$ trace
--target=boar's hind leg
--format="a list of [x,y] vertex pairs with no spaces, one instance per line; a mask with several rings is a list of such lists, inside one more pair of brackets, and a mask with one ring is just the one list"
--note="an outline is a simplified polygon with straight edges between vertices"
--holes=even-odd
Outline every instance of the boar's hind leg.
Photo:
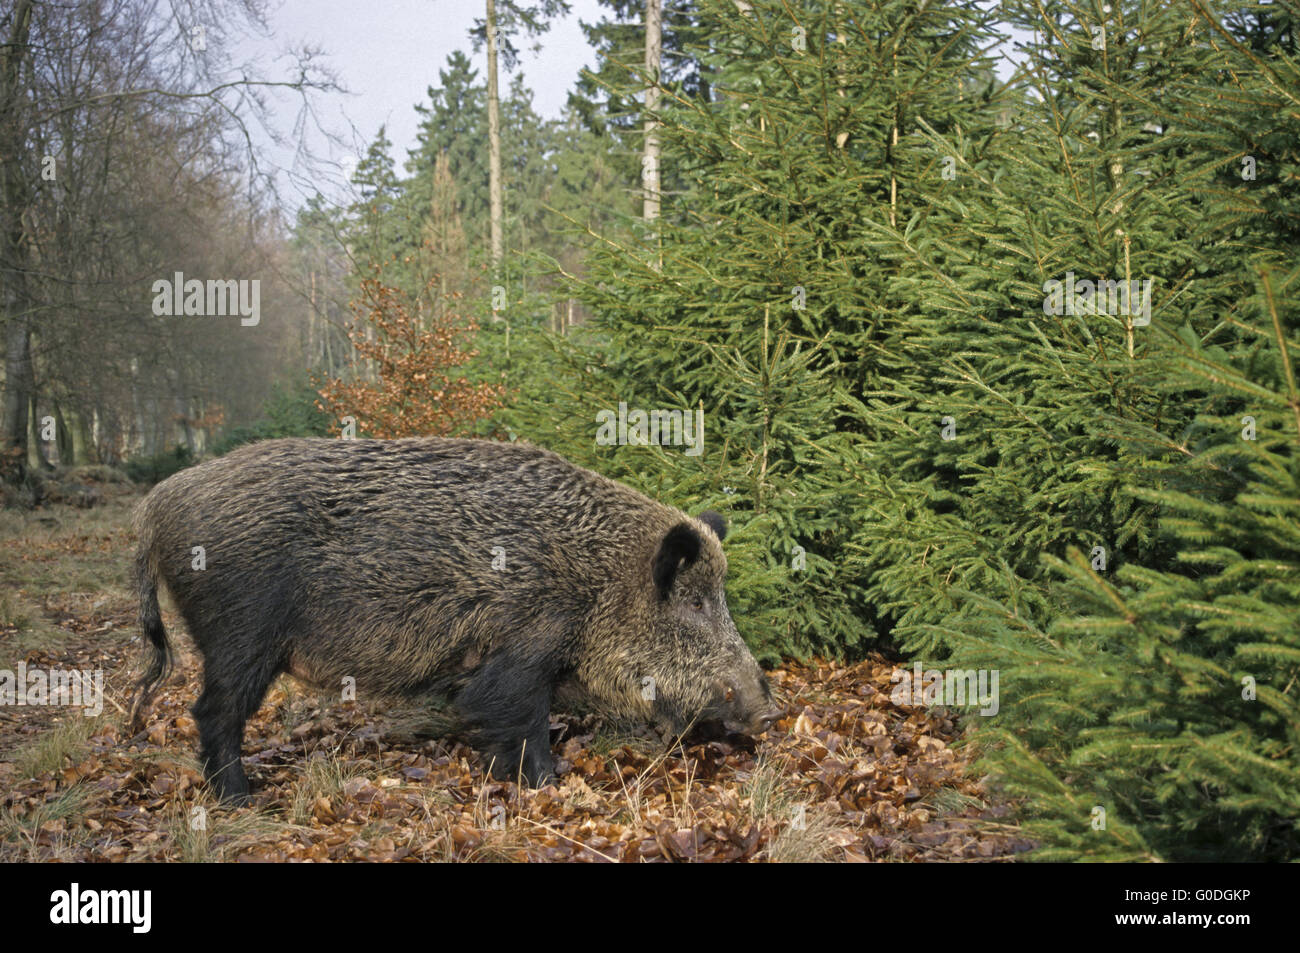
[[523,663],[505,653],[489,658],[455,699],[455,707],[469,730],[469,742],[485,754],[495,778],[507,781],[521,780],[530,787],[541,787],[554,781],[549,734],[549,718],[554,674],[536,662]]
[[279,667],[258,658],[237,660],[224,654],[209,653],[204,659],[204,689],[192,710],[198,726],[200,741],[200,758],[205,776],[221,799],[239,806],[248,802],[249,785],[240,760],[245,721],[256,711]]

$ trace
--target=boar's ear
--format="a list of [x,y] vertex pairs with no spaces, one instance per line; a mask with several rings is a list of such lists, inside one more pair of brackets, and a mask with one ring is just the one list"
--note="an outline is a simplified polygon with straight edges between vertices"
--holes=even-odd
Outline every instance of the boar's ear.
[[727,525],[725,520],[721,515],[714,511],[706,511],[699,514],[698,519],[709,527],[714,533],[720,541],[724,541],[727,534]]
[[657,590],[662,599],[667,599],[678,573],[683,566],[688,566],[698,558],[701,545],[700,537],[687,523],[680,523],[669,530],[661,542],[652,564],[652,577]]

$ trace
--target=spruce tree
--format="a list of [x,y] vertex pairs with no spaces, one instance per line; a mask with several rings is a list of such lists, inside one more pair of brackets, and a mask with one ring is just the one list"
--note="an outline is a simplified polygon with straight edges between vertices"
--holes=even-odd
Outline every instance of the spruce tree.
[[[1278,859],[1294,856],[1295,713],[1284,702],[1294,669],[1294,623],[1266,626],[1260,619],[1295,619],[1294,590],[1259,575],[1295,576],[1287,514],[1294,508],[1294,441],[1278,435],[1292,399],[1283,354],[1294,350],[1294,316],[1284,302],[1294,278],[1260,290],[1258,270],[1295,256],[1269,184],[1294,169],[1295,59],[1277,47],[1261,58],[1215,18],[1191,24],[1176,6],[1025,4],[1018,22],[1038,28],[1023,73],[1029,94],[1014,120],[1014,149],[985,142],[950,186],[933,190],[935,209],[964,211],[963,230],[936,250],[882,229],[885,246],[921,276],[906,375],[866,400],[880,467],[867,476],[869,489],[892,500],[853,543],[874,603],[892,617],[895,636],[920,660],[1001,672],[999,715],[977,726],[976,741],[1025,806],[1046,859]],[[1048,288],[1072,274],[1083,280],[1152,281],[1151,313],[1125,314],[1105,294],[1063,299]],[[1243,444],[1244,417],[1268,421],[1274,440]],[[1266,156],[1268,179],[1252,177],[1246,156]],[[1244,702],[1244,678],[1274,705]],[[1232,618],[1240,599],[1258,619]],[[958,143],[935,135],[936,146],[958,152]],[[937,251],[951,264],[932,270]]]
[[[934,156],[920,157],[902,147],[918,114],[943,131],[992,129],[994,109],[988,98],[955,94],[989,69],[981,50],[988,18],[972,3],[937,5],[917,13],[911,3],[750,3],[742,17],[731,2],[706,2],[697,11],[699,45],[687,49],[702,65],[704,95],[668,95],[661,110],[665,181],[673,175],[683,186],[666,197],[654,241],[636,229],[600,236],[584,276],[573,276],[569,288],[596,317],[584,336],[560,348],[567,372],[547,395],[530,395],[509,420],[514,430],[686,507],[721,507],[736,523],[730,588],[743,632],[762,653],[843,655],[871,641],[874,619],[861,575],[844,550],[871,501],[862,493],[862,471],[875,465],[864,445],[859,402],[871,376],[887,372],[877,343],[883,324],[906,310],[906,286],[893,262],[876,255],[868,223],[906,222],[924,198],[913,186]],[[596,415],[622,404],[635,408],[706,408],[706,452],[700,459],[671,450],[596,445]],[[935,221],[936,235],[952,224]]]
[[[973,3],[763,3],[700,5],[702,63],[711,95],[668,97],[661,111],[666,166],[684,182],[655,231],[606,234],[572,287],[597,317],[583,336],[557,345],[560,383],[510,414],[516,430],[681,505],[724,507],[739,527],[730,551],[738,624],[763,653],[848,653],[887,636],[926,668],[991,669],[1002,676],[997,716],[970,715],[971,742],[1021,805],[1043,859],[1287,859],[1295,856],[1296,454],[1294,207],[1284,197],[1296,174],[1297,65],[1288,25],[1271,6],[1181,4],[1003,3],[1000,14],[1033,34],[1010,81],[993,80],[984,50],[993,24]],[[709,408],[722,452],[699,463],[671,449],[604,447],[593,440],[596,412],[618,405]],[[804,576],[791,571],[794,552],[808,557]]]

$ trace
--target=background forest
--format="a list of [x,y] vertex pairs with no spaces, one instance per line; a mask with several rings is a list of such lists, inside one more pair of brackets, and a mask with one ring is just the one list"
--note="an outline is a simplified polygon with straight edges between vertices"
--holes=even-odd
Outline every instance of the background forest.
[[[4,350],[4,478],[10,503],[40,498],[39,482],[74,466],[113,465],[147,479],[250,440],[289,435],[463,434],[532,441],[674,505],[727,515],[730,610],[759,659],[855,658],[882,648],[922,670],[988,670],[1000,675],[997,713],[961,710],[981,762],[1019,807],[1038,860],[1291,860],[1300,857],[1300,91],[1296,3],[1205,0],[697,0],[605,0],[605,18],[585,26],[600,66],[576,77],[562,117],[544,121],[512,67],[517,45],[543,35],[561,1],[486,0],[482,29],[430,77],[417,148],[398,158],[382,129],[356,164],[347,203],[325,194],[288,209],[260,172],[243,124],[267,82],[317,96],[334,85],[306,51],[292,74],[215,92],[203,65],[219,55],[233,14],[257,18],[253,4],[195,4],[195,23],[162,24],[151,3],[18,3],[0,13],[0,319]],[[175,275],[260,280],[260,321],[156,314],[153,284]],[[702,413],[704,451],[598,442],[598,421],[621,406]]]

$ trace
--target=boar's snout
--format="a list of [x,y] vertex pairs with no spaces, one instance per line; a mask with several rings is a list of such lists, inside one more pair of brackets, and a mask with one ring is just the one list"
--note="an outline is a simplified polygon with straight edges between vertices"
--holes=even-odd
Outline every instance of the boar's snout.
[[782,715],[783,711],[774,704],[765,676],[754,666],[756,670],[752,679],[753,685],[744,685],[731,678],[720,679],[714,683],[720,698],[719,707],[723,713],[722,722],[728,730],[757,736],[768,730]]
[[752,723],[752,732],[758,734],[766,731],[780,718],[783,713],[778,709],[774,707],[757,716]]
[[781,710],[773,705],[769,705],[766,709],[752,716],[746,728],[747,733],[754,735],[760,734],[768,730],[783,714]]

